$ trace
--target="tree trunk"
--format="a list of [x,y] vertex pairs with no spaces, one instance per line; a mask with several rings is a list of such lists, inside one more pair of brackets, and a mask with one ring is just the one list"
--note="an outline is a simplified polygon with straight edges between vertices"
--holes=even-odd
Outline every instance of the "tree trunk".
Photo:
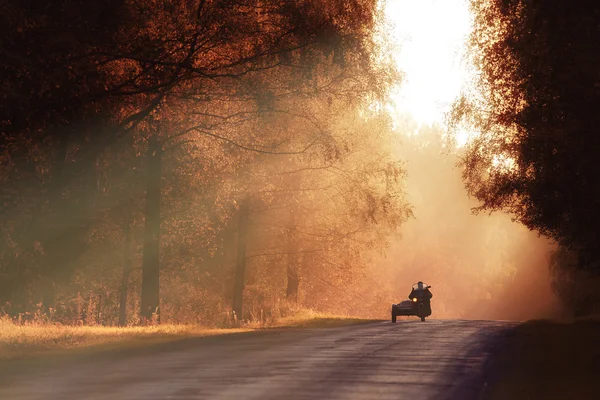
[[132,233],[131,227],[133,218],[132,217],[132,206],[131,202],[128,206],[126,217],[123,222],[124,247],[123,252],[123,265],[122,278],[119,296],[119,326],[125,326],[127,317],[127,309],[128,287],[129,277],[131,269],[131,251]]
[[297,260],[296,256],[292,261],[288,256],[287,275],[287,283],[286,298],[291,301],[297,302],[298,298],[298,294],[300,278],[299,279]]
[[[96,319],[96,323],[99,325],[103,325],[102,320],[102,311],[104,298],[103,297],[103,292],[100,292],[98,296],[97,311]],[[100,288],[103,289],[105,288]]]
[[160,229],[161,170],[162,152],[162,146],[155,134],[150,137],[147,158],[147,176],[145,218],[144,246],[143,250],[142,271],[141,316],[143,322],[149,322],[155,313],[158,319],[160,317],[159,300],[159,263]]
[[42,298],[41,302],[42,312],[50,316],[51,310],[54,306],[55,298],[55,281],[52,275],[52,271],[49,271],[49,275],[45,275],[42,279],[41,288],[42,294],[41,292]]
[[287,280],[286,299],[297,303],[300,278],[299,277],[299,259],[297,237],[296,216],[297,208],[293,206],[290,211],[290,218],[288,223],[286,253],[287,251]]
[[[49,186],[50,200],[50,209],[48,213],[50,217],[46,222],[42,229],[42,236],[41,241],[44,251],[44,255],[41,259],[43,264],[41,267],[43,269],[41,286],[42,308],[45,313],[49,314],[51,308],[53,308],[55,300],[55,283],[58,265],[57,264],[57,254],[53,249],[53,245],[59,232],[56,221],[61,221],[70,217],[67,214],[68,206],[64,205],[65,201],[60,193],[63,187],[64,172],[68,148],[69,134],[58,135],[58,147],[54,163],[54,169],[51,182]],[[55,202],[51,201],[55,198]]]
[[238,220],[237,257],[234,281],[233,306],[233,312],[238,320],[242,320],[243,316],[243,293],[245,285],[246,254],[247,240],[247,231],[249,211],[249,199],[247,198],[241,202],[239,213]]

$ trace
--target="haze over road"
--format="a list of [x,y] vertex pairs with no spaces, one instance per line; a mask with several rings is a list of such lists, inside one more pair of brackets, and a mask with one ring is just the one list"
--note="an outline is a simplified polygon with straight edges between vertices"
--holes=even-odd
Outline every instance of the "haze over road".
[[54,366],[49,365],[30,373],[16,371],[0,378],[0,399],[62,399],[66,400],[99,399],[121,400],[134,399],[382,399],[404,399],[414,395],[419,399],[476,399],[484,382],[483,364],[503,333],[514,324],[488,321],[430,320],[423,323],[416,319],[397,323],[381,322],[326,329],[280,330],[194,339],[121,354],[104,355]]

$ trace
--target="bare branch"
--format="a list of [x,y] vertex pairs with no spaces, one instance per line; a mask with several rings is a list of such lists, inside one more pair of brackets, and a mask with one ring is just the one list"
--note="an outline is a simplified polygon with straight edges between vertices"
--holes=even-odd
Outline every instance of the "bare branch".
[[250,145],[241,144],[231,139],[216,134],[208,131],[194,127],[187,130],[187,132],[177,135],[180,136],[183,134],[188,133],[194,131],[207,136],[226,142],[244,150],[250,151],[263,154],[278,155],[294,155],[303,154],[315,145],[316,141],[310,143],[303,149],[298,151],[280,152],[269,151],[249,146]]
[[328,169],[334,166],[331,163],[330,165],[318,167],[308,167],[302,168],[295,170],[283,172],[276,174],[277,175],[286,175],[293,174],[305,171],[320,170]]
[[174,144],[166,148],[163,147],[163,151],[169,151],[181,146],[185,144],[193,143],[197,141],[192,139],[190,140],[185,140]]
[[297,254],[312,253],[321,252],[325,250],[323,249],[313,249],[309,250],[303,250],[295,252],[282,252],[268,253],[254,254],[246,256],[247,260],[249,258],[261,257],[266,256],[273,256],[284,255]]

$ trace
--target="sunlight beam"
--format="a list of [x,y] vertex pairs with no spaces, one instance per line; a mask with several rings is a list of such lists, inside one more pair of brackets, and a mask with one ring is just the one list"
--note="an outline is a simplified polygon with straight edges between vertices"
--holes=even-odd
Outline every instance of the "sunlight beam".
[[394,90],[392,98],[395,104],[396,113],[409,114],[421,125],[425,124],[429,125],[442,123],[444,115],[452,102],[460,92],[468,76],[467,69],[463,60],[466,41],[471,29],[471,20],[467,0],[387,0],[385,11],[387,19],[394,27],[391,35],[400,50],[394,55],[398,68],[403,71],[405,78],[402,84]]

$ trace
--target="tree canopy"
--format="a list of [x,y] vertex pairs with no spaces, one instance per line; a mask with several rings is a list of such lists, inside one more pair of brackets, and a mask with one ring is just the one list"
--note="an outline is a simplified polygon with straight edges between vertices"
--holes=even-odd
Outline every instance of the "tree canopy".
[[470,142],[463,161],[465,182],[469,192],[481,201],[480,211],[506,210],[529,228],[549,237],[578,254],[577,267],[600,274],[600,261],[598,229],[600,222],[599,194],[600,176],[596,156],[600,143],[598,132],[600,99],[600,55],[598,51],[600,6],[594,1],[471,0],[474,17],[474,29],[470,41],[470,58],[477,72],[472,89],[456,102],[450,118],[454,129],[470,129],[479,133]]
[[[257,309],[278,312],[278,302],[303,302],[307,292],[317,293],[318,283],[358,279],[371,253],[380,249],[389,235],[411,214],[402,194],[403,168],[390,152],[391,122],[369,107],[385,100],[398,73],[383,55],[385,44],[378,37],[382,11],[376,0],[270,0],[104,1],[62,0],[50,3],[8,0],[1,6],[0,80],[3,90],[0,99],[0,303],[3,310],[15,315],[41,308],[46,315],[67,322],[124,323],[152,318],[160,310],[166,320],[220,323],[230,317],[232,299],[243,298],[247,305],[239,318],[256,318]],[[314,302],[325,308],[332,303],[320,299]]]

